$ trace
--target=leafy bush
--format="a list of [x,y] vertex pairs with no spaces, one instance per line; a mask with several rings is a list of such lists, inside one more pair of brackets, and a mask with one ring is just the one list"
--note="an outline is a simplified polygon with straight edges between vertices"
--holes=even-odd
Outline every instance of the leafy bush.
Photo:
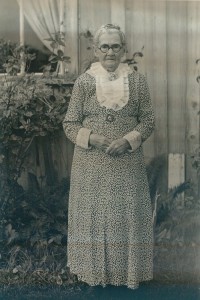
[[[0,124],[1,128],[0,137],[0,174],[2,181],[2,188],[8,190],[10,184],[19,178],[23,169],[23,166],[31,145],[33,141],[37,136],[56,135],[61,128],[61,124],[67,109],[69,99],[71,95],[71,91],[75,77],[73,74],[68,73],[60,76],[57,72],[50,72],[51,67],[48,72],[44,72],[43,76],[38,77],[33,74],[28,74],[18,75],[22,64],[27,72],[30,64],[36,57],[34,53],[30,52],[28,47],[23,47],[12,44],[2,39],[0,42],[0,51],[3,54],[2,58],[3,66],[7,74],[2,77],[0,83]],[[64,57],[61,49],[55,50],[61,46],[64,46],[64,36],[60,33],[55,33],[55,37],[52,41],[52,47],[53,53],[49,58],[49,65],[51,66],[60,62],[65,61],[69,62],[69,57]]]
[[[167,216],[156,225],[155,232],[155,255],[154,259],[155,277],[160,280],[175,282],[199,282],[200,278],[199,256],[200,230],[200,199],[196,199],[191,196],[185,196],[184,203],[181,208],[180,202],[168,196],[168,200],[173,203],[168,210]],[[163,198],[159,200],[165,202]]]
[[3,233],[0,240],[1,250],[1,267],[7,272],[15,275],[18,279],[29,274],[33,275],[32,281],[38,282],[42,281],[52,283],[52,279],[56,284],[62,284],[62,279],[66,277],[68,280],[69,274],[66,266],[67,260],[66,254],[67,232],[67,215],[68,203],[69,181],[64,178],[59,184],[41,189],[24,191],[20,185],[13,187],[13,192],[1,211],[1,228]]
[[9,56],[13,54],[12,53],[17,46],[17,44],[8,40],[4,39],[5,38],[0,38],[0,73],[6,72],[5,71],[5,67],[2,66],[7,62]]
[[46,85],[45,78],[39,78],[34,75],[23,75],[25,76],[8,77],[7,75],[1,83],[0,96],[0,124],[1,128],[0,137],[0,167],[4,166],[8,170],[4,171],[4,176],[7,172],[7,177],[11,180],[16,180],[20,176],[26,155],[35,137],[56,134],[61,127],[62,121],[66,112],[71,91],[71,86],[67,87],[67,91],[58,87],[57,90],[53,89],[50,85]]
[[23,63],[26,70],[28,70],[32,61],[36,58],[36,54],[35,53],[31,53],[29,52],[29,48],[24,46],[17,46],[11,50],[11,54],[8,55],[4,64],[3,65],[7,74],[12,75],[12,76],[15,75],[20,72],[21,66]]
[[54,242],[60,245],[66,237],[67,207],[68,203],[67,202],[69,186],[69,183],[67,179],[63,179],[61,183],[53,186],[47,186],[42,189],[24,191],[22,187],[18,186],[13,189],[13,193],[9,202],[5,203],[2,215],[1,222],[6,223],[5,237],[7,244],[14,243],[33,246],[42,240],[49,244]]
[[1,267],[17,277],[24,279],[28,271],[36,281],[42,279],[60,283],[64,277],[68,277],[66,265],[67,214],[69,183],[66,179],[53,185],[40,188],[34,175],[29,172],[29,180],[37,184],[30,184],[30,188],[26,191],[17,183],[28,157],[31,145],[39,137],[47,136],[52,137],[57,136],[62,128],[62,122],[67,109],[73,83],[74,76],[70,74],[61,75],[49,73],[39,77],[33,74],[17,75],[23,60],[27,68],[34,55],[23,52],[23,58],[21,54],[22,48],[14,47],[8,55],[4,66],[8,74],[1,77],[0,86],[0,124],[1,128],[0,135],[0,242],[1,248],[0,259]]
[[200,278],[200,270],[198,262],[199,261],[200,225],[200,198],[197,197],[192,189],[190,182],[185,182],[170,190],[166,190],[159,185],[162,183],[161,178],[167,167],[166,159],[162,156],[158,156],[150,162],[147,168],[150,190],[152,198],[153,213],[154,219],[154,239],[155,243],[154,254],[154,267],[155,279],[172,282],[198,282]]

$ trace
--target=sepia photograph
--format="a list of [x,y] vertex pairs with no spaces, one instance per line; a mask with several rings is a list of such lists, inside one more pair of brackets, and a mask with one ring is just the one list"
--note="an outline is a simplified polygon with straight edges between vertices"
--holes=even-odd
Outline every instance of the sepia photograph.
[[200,300],[200,1],[178,0],[0,0],[0,299],[15,300],[41,299],[56,300]]

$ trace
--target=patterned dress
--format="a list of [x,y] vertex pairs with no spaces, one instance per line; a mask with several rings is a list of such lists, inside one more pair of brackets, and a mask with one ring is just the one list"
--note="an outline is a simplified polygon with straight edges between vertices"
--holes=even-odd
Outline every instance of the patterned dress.
[[71,176],[71,181],[68,214],[68,266],[71,272],[77,275],[79,280],[83,281],[92,286],[99,285],[125,285],[130,288],[137,288],[140,281],[152,280],[152,262],[153,244],[152,221],[152,212],[145,166],[142,148],[142,144],[133,152],[128,151],[124,154],[114,157],[107,154],[103,151],[93,147],[83,147],[77,144],[77,137],[83,128],[105,136],[112,140],[120,138],[136,129],[141,135],[142,143],[150,136],[154,127],[154,116],[147,84],[144,76],[135,71],[128,75],[129,91],[129,101],[123,108],[117,111],[100,106],[96,96],[95,78],[86,73],[80,76],[75,83],[69,107],[63,125],[66,135],[75,145]]

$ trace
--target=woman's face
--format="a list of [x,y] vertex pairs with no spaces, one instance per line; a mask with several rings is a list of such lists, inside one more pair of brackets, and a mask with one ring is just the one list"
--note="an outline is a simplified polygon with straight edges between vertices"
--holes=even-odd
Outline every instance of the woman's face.
[[[124,54],[125,51],[124,46],[122,46],[121,40],[119,34],[115,32],[110,32],[106,33],[103,33],[99,38],[99,42],[98,47],[95,47],[95,53],[96,57],[98,57],[101,64],[107,71],[113,72],[116,70],[120,63],[121,59]],[[103,53],[99,48],[103,45],[109,45],[110,47],[115,44],[119,44],[122,47],[118,53],[114,52],[111,48],[107,51],[109,52]]]

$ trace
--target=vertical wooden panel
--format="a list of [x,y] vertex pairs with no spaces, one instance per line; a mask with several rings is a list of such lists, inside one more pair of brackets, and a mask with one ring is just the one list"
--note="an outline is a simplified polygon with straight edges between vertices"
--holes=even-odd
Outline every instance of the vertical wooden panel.
[[187,170],[187,179],[192,179],[192,181],[195,185],[197,191],[197,176],[196,171],[192,168],[191,161],[191,155],[194,151],[195,148],[199,146],[199,141],[200,137],[199,134],[200,122],[199,118],[200,116],[198,113],[200,110],[200,84],[197,83],[196,78],[200,73],[200,62],[198,65],[195,63],[197,59],[200,59],[200,6],[200,2],[196,1],[192,2],[188,2],[187,5],[188,12],[187,15],[188,33],[187,44],[187,90],[186,113],[187,135],[186,134],[187,158],[186,164]]
[[[144,57],[140,61],[138,65],[138,71],[146,75],[152,99],[153,99],[152,90],[153,85],[151,79],[152,77],[150,72],[147,77],[146,69],[151,70],[150,66],[146,64],[148,59],[148,54],[151,50],[152,40],[151,36],[152,32],[152,27],[150,21],[148,25],[151,27],[147,27],[145,23],[145,19],[150,20],[151,15],[149,13],[146,13],[146,1],[138,1],[126,0],[126,30],[127,46],[128,50],[127,57],[132,59],[133,53],[140,51],[144,47],[143,54],[144,52]],[[154,144],[153,135],[144,143],[144,154],[147,161],[154,156]],[[146,30],[149,30],[147,34]]]
[[[122,31],[125,33],[125,11],[126,5],[125,0],[111,0],[111,23],[114,24],[119,25]],[[122,58],[122,61],[126,59],[126,52]]]
[[181,2],[172,1],[168,1],[167,4],[167,63],[168,71],[167,69],[168,91],[168,122],[169,130],[168,134],[169,140],[169,152],[174,153],[185,153],[185,109],[186,87],[186,65],[185,61],[187,56],[186,37],[187,28],[186,25],[186,7],[187,3],[183,1]]
[[[38,182],[40,187],[44,186],[45,185],[47,180],[46,176],[46,172],[44,160],[44,153],[43,151],[41,142],[42,138],[40,137],[36,137],[33,142],[32,147],[31,145],[32,150],[32,154],[29,161],[28,162],[28,167],[27,171],[29,174],[29,172],[36,176]],[[28,181],[31,180],[32,182],[32,180],[27,173],[28,183],[31,187],[33,183]]]
[[170,189],[178,186],[185,181],[185,155],[183,154],[169,154],[169,158],[168,163],[169,164],[168,171],[168,186]]
[[32,143],[29,150],[29,155],[26,160],[24,167],[23,165],[24,169],[20,177],[18,180],[18,183],[23,186],[24,189],[28,189],[30,187],[29,184],[29,177],[28,173],[32,173],[35,177],[36,175],[39,185],[41,185],[41,180],[44,176],[44,165],[42,160],[42,169],[39,165],[39,162],[42,155],[41,146],[39,150],[39,148],[37,138],[35,138]]
[[68,170],[66,153],[64,153],[65,145],[67,141],[63,134],[61,133],[58,134],[60,135],[53,139],[52,146],[52,158],[55,170],[59,180],[65,177],[68,177]]
[[125,29],[125,0],[111,0],[111,22],[112,24],[116,24],[120,26],[121,29],[124,33]]
[[[146,47],[145,40],[145,32],[144,23],[145,15],[144,8],[145,6],[143,1],[137,1],[127,0],[126,3],[126,27],[125,32],[126,30],[127,47],[128,49],[127,58],[132,58],[133,54],[134,53],[140,51],[144,47],[142,46]],[[140,63],[138,67],[141,73],[145,73],[144,69],[144,65]],[[144,59],[141,60],[145,61],[146,55],[144,55]],[[146,48],[144,48],[144,53],[146,53]]]
[[[153,9],[154,5],[154,2],[149,1],[151,2],[144,1],[144,5],[143,9],[144,13],[144,21],[143,19],[144,25],[144,41],[145,39],[144,48],[144,65],[143,69],[147,79],[150,90],[151,97],[153,105],[155,111],[156,102],[154,93],[155,89],[154,87],[153,72],[154,65],[153,56],[153,21],[154,13]],[[144,154],[147,160],[152,158],[155,157],[155,130],[153,133],[147,141],[144,146]],[[157,116],[155,113],[156,119],[156,125],[157,123]]]
[[78,72],[78,0],[69,1],[65,0],[65,22],[66,42],[66,46],[65,55],[70,56],[71,58],[71,63],[69,66],[65,64],[65,68],[66,68],[71,72],[77,74]]
[[73,158],[73,153],[74,147],[72,143],[67,139],[64,133],[65,132],[60,132],[59,136],[55,138],[53,142],[52,147],[53,156],[52,156],[54,167],[58,176],[58,180],[60,180],[63,178],[70,178],[72,160]]
[[93,33],[97,29],[102,25],[110,22],[111,18],[110,19],[111,14],[110,9],[111,11],[110,5],[110,1],[106,0],[99,1],[89,0],[82,0],[79,2],[79,6],[80,26],[80,32],[85,30],[88,29],[92,31]]
[[153,48],[152,54],[154,63],[153,74],[153,83],[154,109],[156,117],[156,125],[154,138],[155,150],[155,155],[159,155],[164,153],[168,153],[168,130],[167,116],[168,112],[167,97],[167,80],[166,49],[166,2],[156,2],[153,10],[155,14],[153,24]]
[[153,157],[158,154],[167,153],[168,149],[167,140],[167,89],[166,66],[166,2],[154,1],[135,1],[127,0],[126,23],[126,27],[129,53],[140,51],[144,45],[143,53],[144,53],[143,65],[139,65],[139,72],[143,73],[146,75],[149,86],[156,117],[156,128],[154,133],[144,145],[144,152],[146,157]]
[[154,105],[154,109],[156,118],[156,126],[154,134],[152,137],[153,139],[152,143],[155,145],[154,150],[156,155],[164,154],[168,153],[168,141],[167,137],[168,133],[167,126],[167,116],[168,112],[167,101],[167,76],[166,53],[166,2],[162,1],[151,1],[145,4],[145,32],[146,36],[145,41],[146,45],[145,58],[146,65],[145,66],[147,77],[150,82],[152,94],[152,100]]
[[51,185],[50,186],[56,182],[57,180],[57,175],[54,164],[53,158],[53,154],[52,150],[53,146],[53,143],[51,138],[47,136],[45,136],[39,138],[39,147],[41,147],[42,151],[43,157],[40,157],[39,166],[40,168],[42,165],[42,163],[44,163],[44,167],[46,180],[47,185]]
[[85,67],[91,60],[94,56],[92,48],[87,50],[88,46],[88,42],[84,36],[80,34],[85,32],[88,30],[93,34],[101,25],[112,22],[111,21],[110,1],[106,0],[97,1],[91,0],[81,0],[79,3],[79,15],[80,21],[79,26],[80,44],[80,51],[79,55],[80,65],[80,72],[84,72],[82,71],[86,68]]

